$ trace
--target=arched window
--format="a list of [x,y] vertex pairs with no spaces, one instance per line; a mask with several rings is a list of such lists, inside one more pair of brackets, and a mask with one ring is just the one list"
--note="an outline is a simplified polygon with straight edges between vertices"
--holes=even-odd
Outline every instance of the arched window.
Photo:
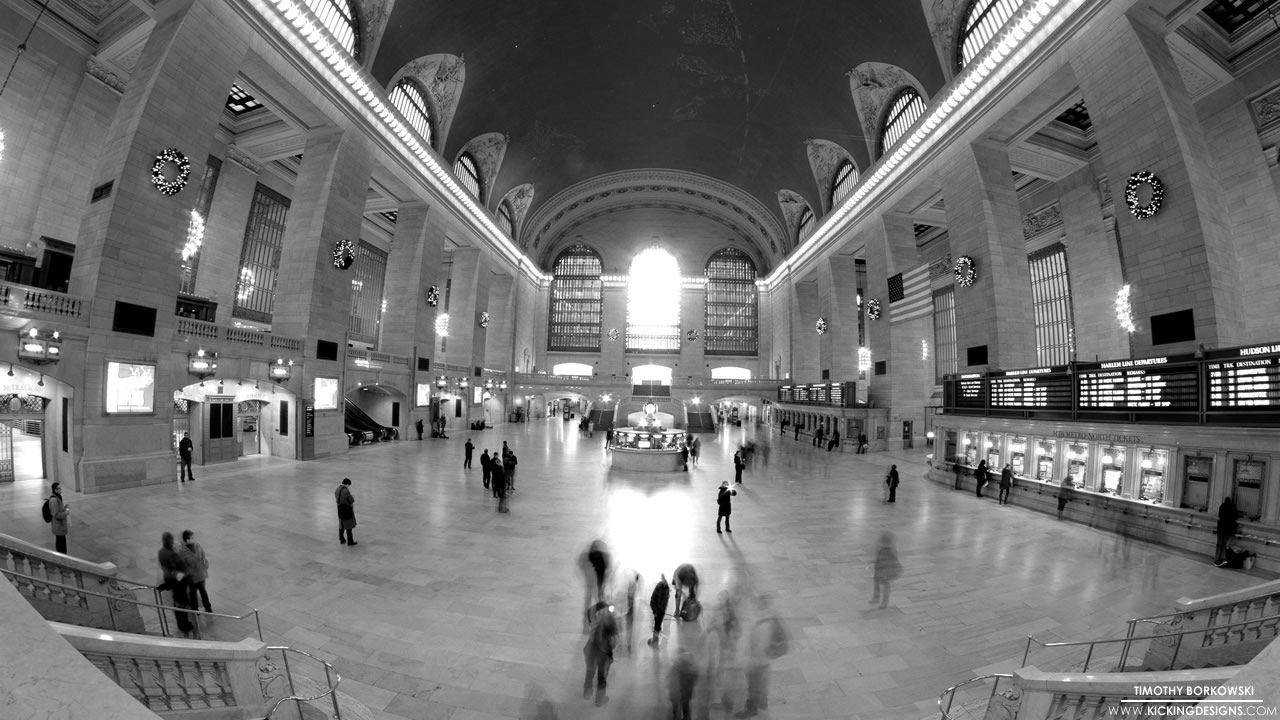
[[681,278],[678,264],[674,256],[660,247],[654,246],[640,252],[632,261],[628,283],[626,351],[678,353],[681,345],[680,330],[680,312]]
[[513,216],[509,203],[505,201],[499,204],[497,216],[497,224],[510,238],[515,239],[515,234]]
[[850,160],[845,159],[838,168],[831,187],[830,204],[833,209],[852,192],[858,181],[859,177],[857,169]]
[[552,351],[585,352],[600,352],[602,305],[601,257],[593,250],[580,242],[563,251],[554,262],[550,298],[548,349]]
[[483,201],[481,193],[482,184],[478,168],[474,159],[470,154],[464,153],[454,163],[453,170],[460,183],[478,199]]
[[421,137],[426,143],[428,147],[434,147],[434,125],[428,104],[418,83],[410,78],[402,78],[389,95],[390,102],[400,113],[407,122]]
[[797,242],[803,240],[813,229],[816,222],[814,213],[810,208],[806,207],[803,211],[798,222],[797,236]]
[[897,94],[889,105],[882,124],[879,148],[880,155],[884,154],[899,140],[905,135],[910,128],[923,114],[925,110],[925,104],[923,99],[913,87],[905,87]]
[[305,0],[308,7],[321,23],[338,42],[339,46],[346,50],[353,58],[358,57],[359,49],[358,40],[359,36],[358,19],[354,8],[350,0]]
[[956,43],[956,67],[958,72],[966,66],[982,51],[1013,16],[1023,4],[1023,0],[970,0]]
[[705,354],[710,355],[756,355],[758,343],[758,305],[756,284],[757,270],[747,253],[735,248],[725,248],[712,255],[705,268],[707,283],[705,287]]

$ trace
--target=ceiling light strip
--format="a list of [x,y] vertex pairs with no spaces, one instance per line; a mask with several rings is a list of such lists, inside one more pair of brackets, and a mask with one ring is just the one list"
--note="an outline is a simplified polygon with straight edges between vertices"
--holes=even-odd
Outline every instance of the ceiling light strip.
[[310,64],[312,69],[328,77],[346,100],[362,112],[364,116],[394,147],[398,147],[404,156],[417,161],[417,168],[441,192],[450,196],[470,213],[471,219],[487,233],[487,239],[506,255],[508,259],[536,282],[550,281],[523,252],[501,232],[491,218],[436,160],[392,109],[382,90],[336,41],[308,8],[293,0],[246,0],[247,4],[284,39],[291,42],[292,47]]
[[922,161],[925,153],[944,138],[971,110],[991,94],[996,86],[1024,64],[1028,57],[1038,50],[1087,0],[1036,0],[1029,2],[1006,26],[1004,31],[950,83],[941,97],[935,97],[928,111],[876,166],[874,172],[864,175],[853,191],[789,257],[763,280],[771,290],[798,266],[809,260],[840,231],[844,230],[854,221],[844,222],[862,208],[869,198],[887,193],[893,182],[901,176],[912,161]]

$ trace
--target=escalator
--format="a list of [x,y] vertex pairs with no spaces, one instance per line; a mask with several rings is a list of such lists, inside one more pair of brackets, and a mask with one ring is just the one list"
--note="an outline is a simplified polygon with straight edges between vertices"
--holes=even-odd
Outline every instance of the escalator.
[[376,422],[353,402],[347,398],[345,406],[344,429],[352,446],[367,443],[389,441],[398,438],[398,429],[382,425]]

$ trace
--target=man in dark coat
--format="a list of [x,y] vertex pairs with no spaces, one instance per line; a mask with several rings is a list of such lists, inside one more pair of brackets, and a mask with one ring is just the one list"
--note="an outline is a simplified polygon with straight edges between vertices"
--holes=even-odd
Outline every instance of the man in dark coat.
[[687,443],[681,445],[681,455],[683,467],[683,470],[687,472],[688,468],[690,453],[690,449]]
[[1226,496],[1219,507],[1217,526],[1217,539],[1214,564],[1221,566],[1226,564],[1226,552],[1229,542],[1238,530],[1238,512],[1232,496]]
[[716,524],[717,533],[722,533],[721,528],[721,522],[722,518],[724,522],[724,530],[731,533],[730,523],[731,505],[731,497],[736,495],[736,490],[730,488],[728,481],[723,481],[718,491],[718,512]]
[[502,463],[507,491],[513,491],[516,472],[517,459],[516,454],[508,449],[504,449]]
[[975,491],[977,497],[982,497],[982,491],[987,481],[987,464],[986,460],[981,460],[974,472],[975,482]]
[[586,666],[583,694],[584,698],[590,697],[592,692],[592,680],[595,679],[595,705],[601,707],[607,700],[606,696],[607,676],[613,660],[613,655],[618,633],[618,623],[617,618],[608,603],[600,602],[592,610],[588,638],[583,650]]
[[181,464],[179,475],[180,481],[184,482],[188,479],[194,481],[195,479],[192,473],[193,451],[193,444],[188,432],[184,432],[183,437],[178,444],[178,448]]
[[486,447],[482,452],[480,459],[482,470],[482,480],[484,488],[489,488],[492,468],[492,461]]
[[423,440],[424,425],[423,421],[420,417],[415,423],[415,427],[417,435],[417,440]]
[[185,636],[189,636],[193,629],[190,614],[177,609],[189,607],[190,593],[187,576],[188,570],[181,556],[175,547],[173,534],[165,531],[162,535],[162,547],[158,553],[157,559],[162,572],[162,582],[156,589],[160,591],[167,590],[171,592],[178,629]]
[[353,538],[352,530],[356,525],[354,510],[354,498],[350,490],[351,480],[345,477],[342,482],[335,490],[335,498],[339,523],[339,533],[340,543],[352,546],[358,544]]
[[509,512],[508,503],[508,497],[510,492],[508,479],[503,467],[495,462],[491,474],[491,484],[494,495],[499,501],[497,510],[500,514]]
[[1010,464],[1006,464],[1002,470],[999,485],[998,504],[1008,504],[1009,495],[1013,482],[1013,472]]
[[468,469],[472,467],[472,463],[474,446],[470,438],[468,438],[464,446],[464,463],[463,465],[464,469]]
[[742,473],[745,466],[745,462],[740,451],[736,451],[733,457],[733,461],[735,470],[735,484],[742,484]]
[[839,446],[840,440],[840,434],[838,428],[834,429],[826,448],[828,452]]
[[651,646],[658,645],[662,624],[665,616],[670,594],[670,587],[663,574],[660,580],[654,588],[650,600],[650,607],[653,614],[654,621],[652,638],[647,642]]
[[891,465],[891,467],[887,474],[885,482],[888,487],[888,495],[887,502],[892,503],[896,503],[896,489],[899,484],[899,475],[895,465]]

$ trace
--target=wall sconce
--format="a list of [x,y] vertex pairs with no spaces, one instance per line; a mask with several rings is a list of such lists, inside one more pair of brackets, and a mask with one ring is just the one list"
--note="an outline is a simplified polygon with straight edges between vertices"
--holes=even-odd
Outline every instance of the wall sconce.
[[700,396],[696,396],[692,398],[692,402],[696,407],[696,405],[700,405],[701,401]]
[[486,390],[491,390],[494,388],[494,384],[492,378],[489,378],[485,380],[484,386]]
[[436,380],[436,385],[438,389],[444,389],[447,384],[447,379],[443,376],[439,376]]
[[58,362],[61,357],[61,343],[60,334],[57,330],[46,336],[42,337],[38,330],[34,327],[19,335],[19,346],[18,355],[19,359],[30,361],[40,364],[49,364]]
[[464,390],[470,386],[468,379],[464,377],[459,381],[459,387]]
[[188,369],[189,373],[202,379],[216,374],[217,366],[216,360],[217,356],[217,352],[207,352],[203,349],[199,349],[195,354],[188,354]]
[[269,375],[271,379],[278,383],[288,381],[291,377],[291,369],[295,362],[291,359],[286,362],[283,358],[279,358],[269,367]]
[[506,380],[500,381],[499,386],[498,386],[500,390],[504,391],[508,389],[508,385],[506,381],[504,381]]

